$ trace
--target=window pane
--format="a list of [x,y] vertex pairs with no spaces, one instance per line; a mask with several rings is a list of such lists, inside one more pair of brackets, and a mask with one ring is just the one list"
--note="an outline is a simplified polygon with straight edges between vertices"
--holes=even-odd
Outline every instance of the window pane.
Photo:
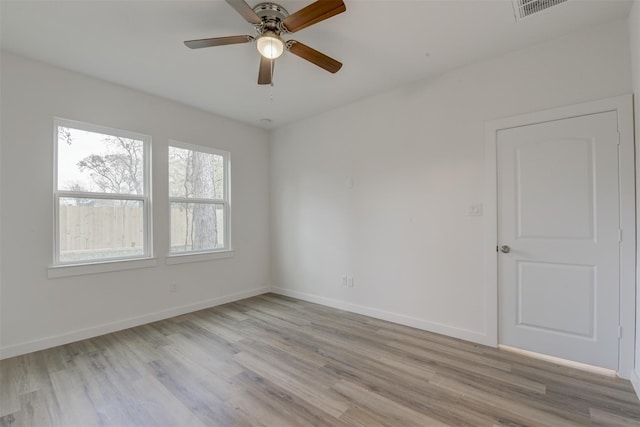
[[171,253],[176,253],[194,251],[203,251],[215,249],[224,249],[224,210],[223,205],[219,204],[191,203],[171,203]]
[[224,199],[224,158],[220,155],[196,151],[174,147],[169,147],[169,192],[171,197],[183,197],[209,199]]
[[60,198],[59,213],[59,224],[60,240],[59,250],[60,262],[69,262],[130,257],[144,255],[144,246],[143,201],[93,199],[85,198]]
[[143,194],[144,188],[143,151],[143,141],[59,126],[58,127],[58,190],[77,191],[85,191],[124,194]]

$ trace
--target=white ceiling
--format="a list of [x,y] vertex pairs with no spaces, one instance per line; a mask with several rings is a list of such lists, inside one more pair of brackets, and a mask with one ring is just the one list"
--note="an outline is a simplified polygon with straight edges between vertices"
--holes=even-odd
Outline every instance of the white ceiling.
[[[192,50],[183,45],[183,40],[231,35],[254,34],[252,27],[222,0],[126,1],[62,1],[2,0],[0,4],[2,49],[180,102],[257,126],[266,126],[259,120],[269,118],[273,127],[328,110],[409,82],[434,76],[456,67],[554,38],[581,28],[627,16],[632,3],[626,0],[572,0],[515,23],[511,0],[429,0],[413,1],[391,0],[345,0],[348,11],[285,38],[298,40],[344,63],[338,74],[331,74],[287,52],[276,62],[273,87],[256,85],[259,57],[253,43]],[[313,0],[281,0],[280,4],[292,14]],[[249,0],[251,6],[261,1]]]

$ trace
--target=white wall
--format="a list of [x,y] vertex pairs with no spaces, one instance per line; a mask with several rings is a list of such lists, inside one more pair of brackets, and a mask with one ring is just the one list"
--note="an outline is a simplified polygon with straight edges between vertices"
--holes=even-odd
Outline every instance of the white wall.
[[[275,291],[491,345],[488,332],[497,326],[488,323],[487,298],[491,298],[483,281],[483,255],[494,248],[483,247],[483,217],[464,216],[469,206],[483,202],[484,166],[484,123],[489,120],[628,93],[631,89],[628,25],[625,19],[453,71],[438,78],[411,85],[275,130],[271,135],[272,281]],[[354,275],[354,288],[340,286],[342,274]],[[346,185],[349,176],[353,176],[353,189]]]
[[[635,129],[636,151],[636,169],[640,164],[640,0],[635,0],[629,18],[630,47],[631,57],[631,67],[635,109]],[[640,286],[637,280],[640,275],[640,251],[636,252],[637,257],[636,266],[637,270],[636,277],[636,346],[635,371],[632,380],[637,394],[640,396]],[[637,209],[637,238],[636,243],[640,242],[640,210]],[[636,195],[640,194],[640,173],[636,170]],[[636,198],[636,206],[638,206],[638,195]]]
[[[1,151],[1,231],[2,235],[0,345],[4,357],[82,338],[266,291],[270,284],[268,213],[268,137],[265,131],[159,98],[3,52],[1,59]],[[154,247],[158,260],[156,267],[136,270],[53,279],[47,279],[47,269],[52,260],[52,172],[53,133],[52,120],[56,116],[152,135],[153,213]],[[234,258],[177,265],[165,265],[165,256],[168,250],[167,139],[220,148],[232,152],[232,230],[235,253]],[[169,283],[178,283],[178,293],[169,293]]]

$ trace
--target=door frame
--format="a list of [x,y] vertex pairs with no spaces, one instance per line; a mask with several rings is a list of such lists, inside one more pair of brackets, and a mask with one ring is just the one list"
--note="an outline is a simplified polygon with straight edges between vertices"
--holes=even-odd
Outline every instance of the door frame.
[[497,347],[499,343],[498,304],[498,256],[496,249],[498,242],[497,188],[498,184],[497,167],[497,134],[499,130],[612,111],[617,113],[619,139],[619,174],[621,243],[620,248],[620,314],[621,336],[619,342],[619,356],[618,375],[626,380],[630,378],[634,365],[636,294],[636,227],[635,158],[633,127],[633,113],[632,94],[614,97],[489,121],[485,123],[485,173],[484,226],[484,260],[486,299],[486,331],[489,344]]

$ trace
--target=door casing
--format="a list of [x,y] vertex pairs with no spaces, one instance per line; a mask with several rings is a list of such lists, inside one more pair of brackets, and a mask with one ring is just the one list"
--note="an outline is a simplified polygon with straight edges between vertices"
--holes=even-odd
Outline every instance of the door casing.
[[604,112],[614,111],[617,113],[619,140],[620,220],[622,235],[620,246],[620,315],[621,335],[619,343],[619,377],[629,379],[634,366],[635,324],[635,282],[636,236],[635,221],[636,211],[633,118],[632,95],[625,95],[605,99],[490,121],[485,124],[485,172],[484,227],[484,254],[486,303],[486,330],[487,344],[498,346],[498,255],[496,251],[498,231],[497,198],[497,132],[500,130]]

